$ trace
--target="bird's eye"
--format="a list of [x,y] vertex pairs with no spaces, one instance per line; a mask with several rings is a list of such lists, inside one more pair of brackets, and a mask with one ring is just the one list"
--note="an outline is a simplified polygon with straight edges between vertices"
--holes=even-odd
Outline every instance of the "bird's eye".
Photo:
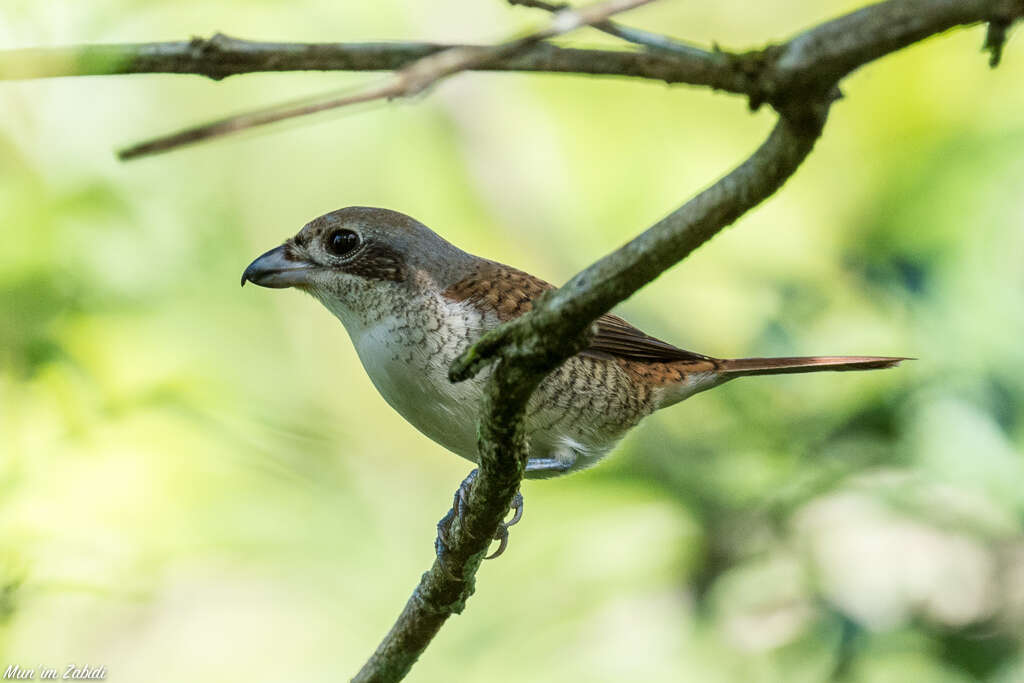
[[343,229],[332,231],[328,236],[326,242],[326,248],[332,254],[338,256],[343,256],[351,252],[359,245],[360,241],[358,234],[351,230]]

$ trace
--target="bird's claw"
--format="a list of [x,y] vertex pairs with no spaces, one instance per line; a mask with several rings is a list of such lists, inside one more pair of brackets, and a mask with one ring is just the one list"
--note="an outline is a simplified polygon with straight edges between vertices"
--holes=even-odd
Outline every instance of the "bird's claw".
[[498,548],[491,554],[483,559],[494,559],[501,555],[507,547],[509,534],[508,529],[516,524],[521,520],[523,513],[524,501],[521,493],[517,491],[512,501],[510,509],[513,513],[512,519],[506,522],[502,522],[499,526],[493,538],[499,542]]
[[[450,535],[452,522],[457,518],[462,522],[470,490],[478,474],[478,470],[474,469],[463,481],[454,495],[452,507],[444,517],[439,521],[437,526],[438,532],[435,547],[436,553],[442,567],[451,578],[458,579],[447,568],[445,557],[451,541]],[[509,534],[508,529],[519,522],[523,515],[524,502],[521,493],[517,491],[513,499],[510,509],[513,514],[510,520],[501,524],[498,528],[493,538],[499,542],[498,548],[484,559],[493,559],[501,555],[507,547]]]

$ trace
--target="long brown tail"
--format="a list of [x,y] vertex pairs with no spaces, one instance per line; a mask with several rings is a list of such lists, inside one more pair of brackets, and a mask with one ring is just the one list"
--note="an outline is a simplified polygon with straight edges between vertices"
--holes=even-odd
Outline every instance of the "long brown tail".
[[901,361],[914,359],[899,357],[841,356],[824,356],[820,357],[793,357],[726,359],[721,361],[723,371],[729,378],[738,376],[801,373],[825,371],[851,371],[881,369],[898,366]]

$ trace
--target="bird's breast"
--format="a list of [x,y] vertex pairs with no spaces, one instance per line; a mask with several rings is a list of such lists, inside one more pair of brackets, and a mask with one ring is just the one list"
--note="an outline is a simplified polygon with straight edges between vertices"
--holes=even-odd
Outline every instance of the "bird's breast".
[[448,381],[448,370],[455,358],[480,336],[479,324],[468,315],[457,311],[443,311],[436,308],[418,307],[408,312],[384,317],[352,334],[354,344],[366,372],[384,400],[424,435],[457,454],[471,460],[476,460],[476,425],[482,394],[482,377],[455,384]]

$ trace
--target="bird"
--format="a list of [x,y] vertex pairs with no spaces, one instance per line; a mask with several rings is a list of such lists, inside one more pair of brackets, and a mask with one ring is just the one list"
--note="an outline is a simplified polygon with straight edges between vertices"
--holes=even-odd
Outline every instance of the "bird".
[[[297,234],[254,260],[242,273],[241,281],[269,288],[296,288],[317,298],[346,328],[365,371],[385,401],[420,432],[449,451],[477,463],[477,419],[489,370],[458,384],[448,378],[451,364],[486,332],[531,310],[533,302],[554,285],[523,271],[463,251],[420,222],[400,212],[382,208],[352,206],[327,213],[307,223]],[[524,478],[539,479],[560,476],[593,466],[609,454],[625,434],[647,416],[735,378],[753,375],[880,369],[896,366],[905,358],[873,356],[829,356],[722,359],[691,352],[648,335],[610,312],[597,319],[591,345],[562,363],[543,380],[528,401],[524,422],[529,451]]]
[[[415,219],[390,209],[353,206],[330,212],[309,222],[293,237],[255,259],[243,272],[242,281],[270,288],[294,288],[311,294],[339,319],[347,331],[365,371],[383,399],[420,432],[453,453],[476,463],[476,427],[487,371],[468,381],[451,383],[448,371],[454,360],[489,330],[530,310],[534,301],[553,285],[525,272],[463,251]],[[616,315],[606,314],[597,319],[591,346],[564,362],[541,383],[526,407],[526,431],[530,453],[525,478],[550,478],[594,466],[612,450],[622,437],[646,416],[727,381],[743,376],[889,368],[907,358],[871,356],[830,356],[721,359],[687,351],[646,334]]]

